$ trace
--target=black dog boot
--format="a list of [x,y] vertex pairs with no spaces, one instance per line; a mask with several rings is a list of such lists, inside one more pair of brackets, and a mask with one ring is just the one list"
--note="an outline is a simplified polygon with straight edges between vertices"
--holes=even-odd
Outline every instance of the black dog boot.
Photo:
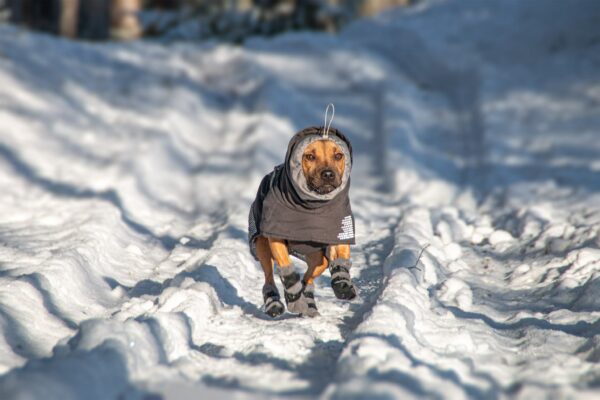
[[275,285],[267,283],[263,286],[262,290],[264,302],[264,307],[266,314],[273,318],[278,316],[282,314],[285,310],[284,306],[280,300],[279,293]]
[[339,299],[351,300],[356,297],[357,293],[350,276],[349,270],[351,266],[351,261],[343,258],[337,258],[329,263],[329,267],[331,278],[331,283],[335,296]]
[[286,301],[287,307],[290,312],[312,317],[318,315],[313,298],[313,307],[310,306],[308,299],[304,294],[304,285],[300,278],[300,275],[291,267],[278,268],[281,280],[284,286],[284,296]]
[[308,310],[306,314],[310,317],[314,317],[320,315],[317,308],[314,296],[314,284],[309,284],[311,285],[304,284],[304,289],[303,294],[306,299]]

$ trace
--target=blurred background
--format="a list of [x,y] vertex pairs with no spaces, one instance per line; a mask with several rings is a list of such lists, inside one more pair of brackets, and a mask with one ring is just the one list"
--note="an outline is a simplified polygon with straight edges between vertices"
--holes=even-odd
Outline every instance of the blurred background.
[[[192,398],[229,398],[238,393],[244,398],[477,398],[598,398],[600,367],[600,0],[111,0],[0,0],[0,399],[154,399],[171,386],[191,385]],[[315,282],[321,317],[310,320],[287,314],[274,322],[262,312],[263,273],[247,247],[248,212],[261,179],[283,160],[290,136],[302,128],[322,124],[327,103],[337,106],[333,125],[350,138],[354,151],[351,196],[357,235],[351,272],[361,296],[350,304],[334,298],[327,272]]]
[[20,25],[75,39],[107,40],[162,36],[168,38],[190,39],[217,38],[238,42],[251,35],[272,35],[286,31],[311,29],[316,30],[336,31],[353,19],[378,13],[391,7],[406,6],[417,0],[43,0],[3,0],[0,4],[1,18]]

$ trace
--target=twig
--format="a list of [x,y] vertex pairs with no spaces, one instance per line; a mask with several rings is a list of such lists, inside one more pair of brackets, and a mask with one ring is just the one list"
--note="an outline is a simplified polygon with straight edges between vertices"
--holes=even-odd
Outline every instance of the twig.
[[421,249],[418,257],[414,265],[413,266],[408,268],[409,270],[414,269],[418,269],[416,270],[423,271],[416,265],[418,265],[423,253],[430,245],[429,243],[422,247]]

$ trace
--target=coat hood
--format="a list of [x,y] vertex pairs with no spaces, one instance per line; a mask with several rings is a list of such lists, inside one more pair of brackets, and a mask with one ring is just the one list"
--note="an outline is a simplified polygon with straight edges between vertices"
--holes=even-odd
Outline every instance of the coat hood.
[[[350,174],[352,166],[352,148],[349,140],[337,128],[329,128],[329,134],[327,138],[323,138],[323,127],[310,127],[297,132],[290,140],[286,154],[284,165],[284,173],[286,177],[292,184],[299,198],[305,201],[327,201],[332,199],[342,192],[347,192],[350,182]],[[309,189],[302,167],[302,156],[307,146],[314,142],[321,140],[329,140],[335,142],[342,150],[345,156],[345,167],[340,186],[329,193],[325,194],[319,194]]]

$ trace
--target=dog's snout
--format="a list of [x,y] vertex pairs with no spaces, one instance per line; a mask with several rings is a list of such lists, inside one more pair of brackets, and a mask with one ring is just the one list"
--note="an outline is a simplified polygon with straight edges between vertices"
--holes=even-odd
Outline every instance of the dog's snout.
[[328,169],[326,169],[321,172],[321,179],[322,177],[323,181],[330,182],[334,180],[335,178],[335,174],[332,170]]

